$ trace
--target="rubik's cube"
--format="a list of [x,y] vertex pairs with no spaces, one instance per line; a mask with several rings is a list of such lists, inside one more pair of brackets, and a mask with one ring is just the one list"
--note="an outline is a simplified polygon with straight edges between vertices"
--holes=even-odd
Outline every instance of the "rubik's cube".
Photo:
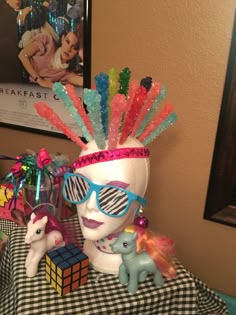
[[87,278],[89,261],[87,256],[76,246],[71,243],[65,246],[49,252],[46,255],[46,279],[55,289],[61,296],[66,294],[72,291],[87,282]]

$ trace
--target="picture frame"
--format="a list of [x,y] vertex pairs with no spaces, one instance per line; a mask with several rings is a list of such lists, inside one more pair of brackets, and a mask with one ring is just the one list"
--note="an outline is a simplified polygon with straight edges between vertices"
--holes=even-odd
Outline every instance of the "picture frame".
[[[78,71],[70,70],[77,75],[83,77],[83,85],[75,85],[76,92],[80,97],[84,87],[90,88],[91,76],[91,10],[92,0],[45,0],[51,5],[55,5],[47,16],[46,23],[36,29],[28,28],[24,25],[24,33],[19,31],[21,26],[19,21],[24,8],[24,0],[21,0],[21,8],[13,8],[8,4],[12,1],[1,0],[0,5],[0,39],[6,49],[1,49],[0,58],[0,126],[39,134],[43,134],[58,137],[65,138],[64,134],[38,115],[33,104],[40,102],[44,102],[52,108],[69,128],[79,136],[81,136],[81,132],[73,119],[68,113],[65,107],[51,88],[43,87],[36,83],[21,62],[19,53],[33,41],[44,35],[49,30],[44,25],[49,24],[50,33],[53,29],[53,36],[55,31],[58,41],[62,46],[62,37],[66,35],[66,30],[71,31],[73,26],[75,32],[80,40],[78,54],[78,61],[77,63],[80,67]],[[33,14],[27,21],[33,25]],[[27,41],[30,32],[30,40],[25,42],[25,37]],[[23,77],[26,72],[27,80]],[[79,51],[82,51],[82,58]],[[66,84],[62,80],[61,84]],[[55,36],[52,41],[55,42]],[[33,3],[41,3],[39,1]],[[51,82],[58,82],[56,80]]]
[[223,95],[216,137],[210,176],[204,214],[204,219],[220,223],[234,227],[236,227],[236,17],[235,17],[227,69]]

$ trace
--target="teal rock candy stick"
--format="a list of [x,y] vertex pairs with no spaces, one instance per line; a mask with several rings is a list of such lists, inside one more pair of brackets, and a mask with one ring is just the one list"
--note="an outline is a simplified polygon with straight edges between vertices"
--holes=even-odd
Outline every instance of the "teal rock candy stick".
[[93,138],[91,134],[87,128],[83,120],[79,114],[67,92],[65,86],[60,83],[61,82],[55,82],[53,86],[53,90],[56,94],[61,100],[66,108],[77,124],[81,131],[83,135],[89,143]]
[[98,92],[101,96],[100,107],[102,123],[104,132],[107,137],[108,131],[108,101],[109,89],[109,78],[108,74],[101,72],[100,74],[95,77],[96,88]]
[[152,132],[149,135],[149,136],[142,141],[142,144],[145,146],[151,142],[158,136],[175,122],[176,122],[177,118],[177,114],[173,112]]
[[84,88],[84,103],[86,104],[88,112],[94,131],[94,135],[95,141],[99,149],[104,149],[106,145],[105,140],[105,136],[103,128],[101,113],[101,103],[100,105],[101,100],[101,96],[98,92],[97,90],[92,90]]

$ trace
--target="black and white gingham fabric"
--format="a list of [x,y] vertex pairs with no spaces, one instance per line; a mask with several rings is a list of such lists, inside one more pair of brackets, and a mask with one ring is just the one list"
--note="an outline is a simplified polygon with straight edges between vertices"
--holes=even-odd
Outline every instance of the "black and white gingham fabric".
[[[24,237],[27,229],[13,225],[9,221],[9,226],[12,230],[9,236],[9,240],[0,265],[0,315],[34,315],[32,314],[51,315],[70,315],[68,314],[78,315],[82,314],[93,315],[99,314],[102,315],[111,314],[130,315],[134,314],[141,315],[172,315],[178,315],[204,314],[208,315],[227,314],[226,306],[222,300],[202,282],[190,273],[177,261],[177,278],[170,280],[166,280],[163,288],[156,288],[152,282],[151,275],[145,282],[140,284],[136,295],[130,295],[127,290],[127,287],[120,284],[117,276],[104,274],[95,271],[90,268],[87,283],[74,291],[64,296],[60,297],[45,279],[45,259],[41,261],[38,274],[33,278],[27,278],[25,274],[25,261],[28,250],[28,245],[24,244]],[[76,233],[78,240],[82,238],[77,217],[75,216],[67,221],[70,230]],[[8,221],[0,220],[0,229],[3,224],[6,231]]]
[[0,230],[4,232],[5,234],[10,235],[11,231],[15,228],[19,226],[18,225],[12,221],[1,219],[0,220]]

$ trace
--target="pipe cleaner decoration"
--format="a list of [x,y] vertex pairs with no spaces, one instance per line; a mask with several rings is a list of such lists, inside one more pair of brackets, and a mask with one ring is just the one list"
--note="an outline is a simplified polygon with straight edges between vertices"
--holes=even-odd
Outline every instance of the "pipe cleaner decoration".
[[[109,149],[114,149],[119,145],[124,143],[130,136],[136,138],[145,146],[151,142],[177,120],[177,116],[173,109],[173,104],[166,104],[163,109],[159,110],[160,104],[166,95],[166,87],[157,82],[153,82],[152,77],[145,77],[139,82],[135,80],[131,80],[130,70],[126,66],[119,74],[115,68],[111,68],[107,74],[102,72],[95,77],[95,81],[96,89],[90,89],[84,88],[83,101],[87,108],[88,114],[84,110],[81,99],[77,95],[73,86],[69,85],[65,86],[58,82],[53,84],[53,89],[77,124],[87,142],[95,140],[98,149],[103,150],[108,146]],[[86,144],[64,124],[60,117],[44,103],[33,104],[39,115],[47,119],[53,125],[83,149],[86,150]]]

